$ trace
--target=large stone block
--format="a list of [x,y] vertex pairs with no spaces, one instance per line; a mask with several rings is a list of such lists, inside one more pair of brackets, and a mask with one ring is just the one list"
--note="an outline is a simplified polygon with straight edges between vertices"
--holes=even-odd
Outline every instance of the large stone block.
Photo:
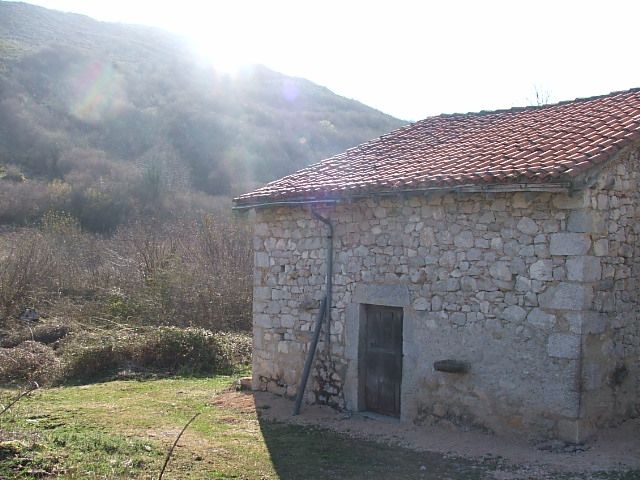
[[574,310],[576,311],[588,309],[593,299],[593,291],[591,287],[583,285],[561,282],[557,286],[548,288],[539,297],[539,303],[541,308],[550,309]]
[[358,303],[402,307],[410,305],[410,299],[408,287],[405,285],[382,285],[360,284],[356,287],[353,297],[354,302]]
[[591,241],[586,235],[578,233],[556,233],[550,235],[550,255],[584,255],[588,252],[591,245]]
[[580,352],[580,337],[576,335],[561,333],[556,333],[549,336],[547,347],[547,352],[549,356],[560,358],[573,359],[578,359]]
[[567,231],[579,233],[602,232],[604,229],[604,223],[598,214],[589,210],[574,210],[569,215],[567,223]]
[[601,280],[602,270],[600,260],[598,257],[590,256],[578,256],[567,259],[566,265],[567,269],[567,276],[568,280],[571,280],[585,282],[593,282]]
[[556,320],[556,316],[552,314],[547,313],[538,308],[534,308],[528,315],[527,318],[527,322],[537,327],[545,329],[551,329],[555,324]]

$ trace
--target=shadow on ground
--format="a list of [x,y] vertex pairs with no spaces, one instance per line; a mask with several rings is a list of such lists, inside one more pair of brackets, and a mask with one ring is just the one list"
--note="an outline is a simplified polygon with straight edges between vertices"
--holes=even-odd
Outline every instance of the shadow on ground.
[[448,458],[441,454],[417,452],[405,448],[390,446],[370,441],[349,438],[345,435],[323,429],[306,426],[284,424],[261,420],[260,427],[276,471],[282,480],[306,479],[420,479],[428,480],[461,479],[467,480],[487,478],[486,473],[487,467],[475,465],[469,461],[457,458]]
[[[262,393],[235,392],[217,401],[251,416],[257,413],[260,431],[274,469],[281,480],[315,479],[357,479],[376,480],[380,479],[471,480],[640,480],[639,470],[574,472],[543,464],[531,463],[513,464],[496,453],[486,453],[476,458],[458,456],[454,454],[431,451],[419,451],[399,445],[405,440],[400,429],[397,435],[385,435],[390,443],[368,440],[365,433],[346,417],[338,430],[322,423],[326,418],[339,417],[318,411],[317,407],[294,418],[289,415],[294,403]],[[377,425],[377,419],[366,428],[377,438],[377,430],[381,433],[385,430],[383,424]]]
[[419,452],[405,448],[362,439],[352,438],[345,434],[325,429],[320,426],[298,425],[273,421],[260,414],[266,406],[257,404],[261,432],[279,478],[283,480],[313,479],[359,479],[374,480],[378,479],[467,480],[494,478],[486,475],[497,466],[495,460],[481,463],[439,453]]

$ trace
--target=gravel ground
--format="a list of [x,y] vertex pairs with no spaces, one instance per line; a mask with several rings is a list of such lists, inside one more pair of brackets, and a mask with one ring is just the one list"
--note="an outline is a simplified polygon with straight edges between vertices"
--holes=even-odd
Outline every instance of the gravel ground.
[[265,392],[253,392],[256,407],[261,410],[263,419],[296,424],[319,426],[359,438],[375,440],[398,445],[419,451],[437,452],[448,455],[475,459],[481,462],[497,462],[498,468],[492,474],[495,480],[559,478],[622,478],[618,475],[608,476],[606,472],[626,472],[625,479],[640,479],[640,419],[629,421],[617,427],[600,431],[581,448],[567,447],[561,443],[532,444],[523,438],[497,436],[488,434],[435,427],[416,426],[388,419],[340,413],[326,406],[304,406],[300,415],[292,418],[293,402]]

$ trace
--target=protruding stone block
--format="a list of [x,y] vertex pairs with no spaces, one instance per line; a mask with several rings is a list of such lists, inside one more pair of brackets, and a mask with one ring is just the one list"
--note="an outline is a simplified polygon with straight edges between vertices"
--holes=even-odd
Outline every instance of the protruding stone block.
[[559,283],[557,286],[548,288],[545,292],[539,295],[539,303],[541,308],[571,310],[577,311],[587,309],[591,304],[593,297],[593,291],[591,287],[583,285],[568,283]]
[[550,235],[550,255],[584,255],[588,252],[591,245],[591,241],[586,235],[578,233],[556,233]]

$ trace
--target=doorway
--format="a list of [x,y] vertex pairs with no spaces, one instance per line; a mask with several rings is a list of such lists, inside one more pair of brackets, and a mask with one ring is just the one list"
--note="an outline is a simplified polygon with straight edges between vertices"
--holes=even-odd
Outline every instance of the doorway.
[[363,370],[364,410],[394,417],[400,417],[400,408],[402,369],[403,308],[372,305],[365,305],[365,330],[364,335]]

